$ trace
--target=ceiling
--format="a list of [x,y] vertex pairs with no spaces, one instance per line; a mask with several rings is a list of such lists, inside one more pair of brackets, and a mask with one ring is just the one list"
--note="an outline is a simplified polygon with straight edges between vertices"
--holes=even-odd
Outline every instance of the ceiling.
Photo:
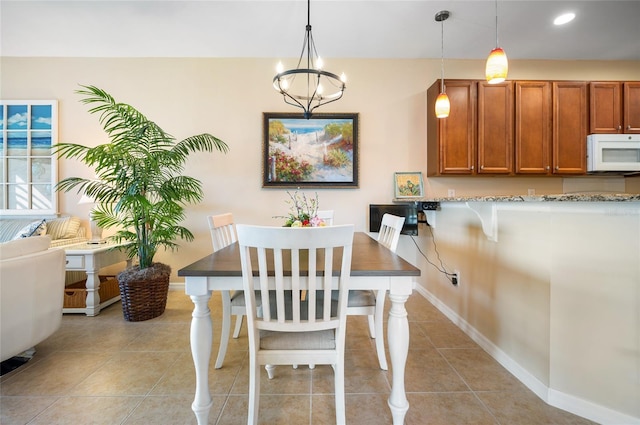
[[[126,1],[34,1],[0,0],[0,47],[2,56],[34,57],[298,57],[301,51],[307,17],[307,2],[303,0],[168,1],[148,0]],[[444,58],[467,59],[484,59],[496,44],[494,1],[368,0],[312,0],[311,5],[311,23],[318,53],[326,58],[441,58],[441,24],[433,18],[439,10],[450,10],[450,18],[444,22]],[[499,42],[511,59],[640,60],[640,1],[579,1],[501,0],[497,3]],[[552,20],[557,14],[569,11],[576,13],[575,21],[561,27],[554,26]]]

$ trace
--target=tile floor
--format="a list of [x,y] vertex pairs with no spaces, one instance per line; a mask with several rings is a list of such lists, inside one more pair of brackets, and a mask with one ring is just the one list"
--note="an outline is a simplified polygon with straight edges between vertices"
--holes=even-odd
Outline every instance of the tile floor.
[[[195,418],[190,408],[194,396],[195,378],[189,346],[189,325],[193,303],[182,291],[171,291],[166,312],[159,318],[137,324],[124,321],[119,303],[110,306],[98,316],[65,315],[60,330],[38,346],[36,356],[25,365],[0,378],[0,423],[4,425],[69,424],[196,424]],[[405,420],[406,425],[498,424],[502,425],[593,424],[587,420],[546,405],[497,363],[419,294],[415,293],[408,302],[411,340],[405,380],[410,409]],[[318,366],[313,371],[306,368],[278,367],[276,378],[270,381],[263,376],[260,415],[260,424],[334,424],[332,369],[327,366]],[[390,374],[378,368],[373,341],[369,339],[365,317],[353,316],[348,318],[346,385],[347,424],[392,424],[391,415],[386,403],[390,390]],[[208,424],[235,425],[246,423],[248,371],[246,325],[239,339],[231,340],[223,368],[211,371],[209,377],[213,403]],[[217,326],[220,307],[219,296],[213,295],[210,305]],[[218,344],[219,330],[214,327],[213,365]]]

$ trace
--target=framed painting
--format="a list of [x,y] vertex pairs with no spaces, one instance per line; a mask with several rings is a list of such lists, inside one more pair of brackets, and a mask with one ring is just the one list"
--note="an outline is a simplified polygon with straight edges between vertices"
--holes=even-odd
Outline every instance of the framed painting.
[[394,174],[395,190],[395,198],[422,198],[424,195],[423,181],[421,172],[397,172]]
[[328,188],[349,188],[358,187],[358,113],[316,113],[309,119],[305,119],[302,114],[280,113],[264,113],[263,144],[263,187]]

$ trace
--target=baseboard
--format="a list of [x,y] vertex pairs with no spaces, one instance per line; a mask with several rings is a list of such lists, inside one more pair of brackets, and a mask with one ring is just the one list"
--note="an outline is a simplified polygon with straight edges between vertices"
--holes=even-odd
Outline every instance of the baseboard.
[[510,357],[429,291],[420,285],[416,285],[415,290],[423,296],[481,347],[499,363],[542,400],[550,405],[604,425],[640,425],[640,419],[632,417],[586,400],[558,391],[548,387]]
[[180,291],[184,292],[185,290],[185,283],[183,282],[170,282],[169,287],[169,291]]

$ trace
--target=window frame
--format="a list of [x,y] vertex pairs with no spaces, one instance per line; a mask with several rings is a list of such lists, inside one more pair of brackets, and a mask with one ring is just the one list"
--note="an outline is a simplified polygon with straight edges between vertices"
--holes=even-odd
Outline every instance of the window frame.
[[[55,188],[58,182],[58,155],[53,152],[53,148],[58,142],[58,100],[0,100],[0,145],[0,215],[9,216],[34,215],[52,215],[57,214],[58,203],[57,194]],[[14,176],[10,176],[11,168],[15,167],[11,160],[26,160],[24,174],[26,182],[16,182]],[[45,143],[50,135],[50,150],[49,155],[38,154],[34,142],[35,136],[39,133],[44,134]],[[10,109],[17,109],[22,106],[26,107],[25,116],[18,121],[24,124],[24,128],[8,128],[13,125],[11,121],[16,115],[9,116]],[[21,149],[14,146],[11,150],[9,144],[10,135],[19,136],[23,131],[26,137],[24,154],[14,152]],[[45,106],[50,108],[50,113],[40,117],[51,121],[40,128],[36,122],[38,117],[37,112],[34,119],[34,107]],[[42,177],[34,176],[34,170],[39,164],[44,170]],[[39,185],[41,192],[34,190]],[[47,173],[47,162],[50,168]],[[15,191],[22,188],[22,192]],[[39,159],[45,161],[35,161]],[[40,192],[43,196],[38,196]]]

